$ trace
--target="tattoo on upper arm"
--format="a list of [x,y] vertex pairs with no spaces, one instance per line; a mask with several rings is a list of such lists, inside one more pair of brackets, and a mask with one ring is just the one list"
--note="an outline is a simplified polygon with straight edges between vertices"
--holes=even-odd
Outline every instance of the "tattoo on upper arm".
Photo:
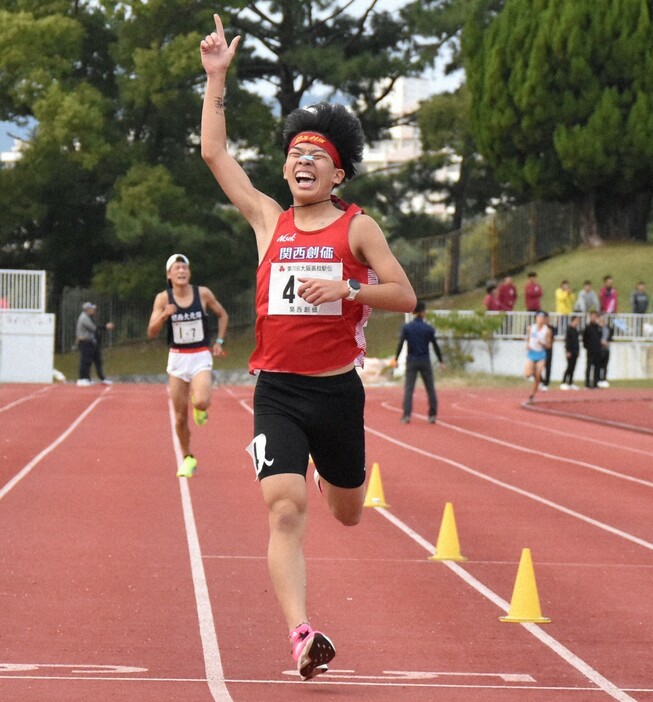
[[215,97],[213,100],[214,105],[216,113],[221,115],[224,114],[224,98],[222,97]]

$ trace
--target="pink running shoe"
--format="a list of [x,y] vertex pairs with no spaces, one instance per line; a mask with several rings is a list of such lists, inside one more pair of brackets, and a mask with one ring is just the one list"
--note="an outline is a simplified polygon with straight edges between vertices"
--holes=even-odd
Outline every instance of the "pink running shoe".
[[289,636],[292,655],[297,663],[297,668],[302,680],[308,680],[327,671],[329,662],[335,657],[335,647],[329,638],[321,632],[314,631],[306,622],[292,629]]

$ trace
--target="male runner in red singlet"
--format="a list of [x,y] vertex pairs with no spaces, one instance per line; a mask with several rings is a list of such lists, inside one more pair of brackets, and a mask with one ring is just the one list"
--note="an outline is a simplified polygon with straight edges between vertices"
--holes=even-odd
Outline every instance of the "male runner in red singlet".
[[[147,332],[150,338],[155,338],[166,324],[169,349],[167,371],[169,378],[169,389],[175,415],[175,429],[184,458],[177,471],[177,477],[192,477],[197,467],[197,460],[190,450],[190,432],[188,418],[189,398],[192,402],[194,422],[199,425],[205,424],[208,418],[207,412],[211,401],[212,377],[212,356],[225,357],[223,346],[228,324],[228,314],[209,288],[190,284],[190,267],[188,258],[182,254],[173,254],[166,262],[167,289],[156,296]],[[207,309],[218,317],[218,334],[211,351],[207,325]]]
[[324,103],[290,113],[284,126],[284,150],[287,156],[283,171],[294,202],[287,212],[274,200],[256,189],[239,163],[228,152],[223,96],[227,70],[236,52],[240,36],[227,43],[219,17],[214,15],[216,29],[201,42],[201,58],[207,77],[201,132],[202,155],[225,194],[253,228],[258,248],[256,347],[250,359],[250,371],[258,375],[254,399],[254,438],[249,447],[269,515],[268,564],[273,586],[290,631],[291,650],[302,680],[324,672],[336,651],[330,638],[310,626],[306,606],[306,572],[302,544],[306,521],[307,498],[306,473],[310,453],[319,476],[319,485],[334,516],[344,525],[355,525],[361,519],[365,489],[364,390],[355,366],[361,365],[366,350],[363,329],[372,307],[404,312],[413,311],[417,299],[404,271],[390,250],[380,227],[356,205],[348,205],[332,195],[332,190],[355,173],[354,163],[361,160],[364,142],[360,121],[343,106]]

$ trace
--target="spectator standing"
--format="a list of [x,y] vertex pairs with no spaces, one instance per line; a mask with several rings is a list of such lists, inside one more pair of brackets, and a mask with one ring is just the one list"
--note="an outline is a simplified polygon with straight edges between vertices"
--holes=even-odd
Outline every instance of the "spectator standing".
[[486,285],[486,291],[487,293],[484,299],[484,304],[486,311],[501,311],[502,309],[499,299],[498,294],[498,289],[496,283],[492,282]]
[[501,284],[498,289],[498,298],[502,310],[509,311],[513,311],[515,305],[518,297],[517,289],[511,276],[505,276]]
[[600,302],[597,293],[592,287],[592,281],[588,279],[584,281],[582,290],[579,293],[574,307],[574,311],[582,313],[587,320],[587,316],[591,310],[600,311]]
[[96,310],[96,305],[90,302],[85,302],[76,324],[76,341],[80,353],[79,374],[77,382],[77,386],[88,386],[92,385],[90,375],[93,364],[100,380],[103,384],[112,384],[104,375],[101,347],[101,332],[104,330],[111,331],[115,325],[111,322],[99,325],[95,322],[94,317]]
[[[646,291],[644,282],[640,280],[636,284],[635,290],[631,294],[631,305],[632,313],[638,315],[642,315],[647,313],[649,304],[649,297]],[[635,320],[635,332],[637,336],[641,336],[642,334],[643,321],[640,317]]]
[[592,389],[598,387],[601,360],[602,340],[602,330],[598,322],[598,312],[592,309],[589,314],[589,321],[583,332],[583,345],[586,351],[587,356],[585,378],[585,388]]
[[409,423],[412,411],[412,402],[417,375],[421,375],[428,397],[428,422],[434,424],[437,416],[437,396],[434,383],[433,369],[430,354],[431,345],[439,362],[444,367],[441,351],[437,341],[434,327],[426,321],[426,304],[422,301],[418,301],[414,311],[414,318],[410,323],[403,324],[394,360],[395,366],[404,344],[407,343],[407,355],[404,392],[402,423]]
[[576,297],[567,279],[562,281],[559,288],[555,292],[555,310],[558,315],[568,315],[572,314]]
[[615,314],[618,310],[618,294],[616,289],[613,285],[613,279],[611,275],[606,275],[604,278],[604,286],[599,290],[600,307],[600,311],[607,314]]
[[525,302],[526,310],[532,312],[538,312],[541,308],[541,299],[543,294],[543,290],[537,279],[537,273],[534,271],[530,271],[527,275],[528,280],[525,286]]
[[573,315],[566,330],[565,339],[565,352],[567,363],[560,389],[564,391],[571,390],[578,390],[578,388],[573,382],[573,378],[580,350],[579,330],[580,318],[578,315]]
[[607,371],[610,355],[610,344],[614,334],[614,329],[610,324],[608,315],[601,315],[598,321],[601,331],[601,344],[599,370],[599,379],[597,383],[597,388],[610,388],[607,378]]
[[576,297],[568,280],[561,280],[560,287],[555,292],[555,309],[558,319],[558,325],[561,333],[565,334],[569,315],[572,314]]

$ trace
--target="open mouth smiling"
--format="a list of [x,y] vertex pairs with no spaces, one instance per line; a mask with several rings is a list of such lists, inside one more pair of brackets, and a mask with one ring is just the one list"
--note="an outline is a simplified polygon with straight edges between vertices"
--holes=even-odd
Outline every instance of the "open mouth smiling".
[[296,182],[299,184],[310,184],[316,180],[315,175],[309,172],[305,171],[298,171],[295,175]]

